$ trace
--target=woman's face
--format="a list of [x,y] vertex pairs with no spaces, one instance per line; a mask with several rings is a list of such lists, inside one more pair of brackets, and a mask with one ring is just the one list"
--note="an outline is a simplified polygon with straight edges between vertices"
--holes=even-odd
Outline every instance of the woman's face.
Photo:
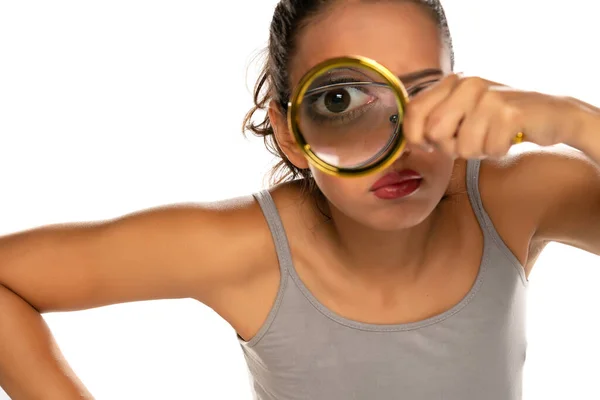
[[[317,64],[330,58],[351,55],[360,55],[376,60],[400,77],[428,70],[438,70],[412,80],[401,79],[408,90],[425,82],[435,80],[450,72],[450,58],[433,19],[421,6],[409,2],[393,1],[370,2],[344,1],[336,4],[310,22],[302,31],[297,39],[297,48],[292,60],[290,73],[291,83],[295,86],[306,72]],[[403,155],[385,170],[359,178],[343,178],[327,175],[307,163],[299,153],[290,156],[291,161],[298,166],[311,168],[315,181],[328,200],[334,217],[348,217],[361,224],[377,230],[394,230],[412,227],[422,222],[434,209],[446,191],[452,172],[453,160],[437,151],[430,153],[409,145]],[[375,191],[379,180],[384,177],[398,179],[413,177],[413,172],[423,178]],[[278,129],[286,130],[284,123],[280,123]]]

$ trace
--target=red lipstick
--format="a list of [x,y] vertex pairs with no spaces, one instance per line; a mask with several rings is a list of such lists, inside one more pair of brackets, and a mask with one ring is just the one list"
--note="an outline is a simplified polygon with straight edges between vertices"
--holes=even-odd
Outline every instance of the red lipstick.
[[381,199],[390,200],[404,198],[416,192],[420,188],[423,177],[420,174],[412,170],[404,170],[399,172],[394,171],[387,174],[380,179],[371,187],[370,191],[374,193],[375,196]]

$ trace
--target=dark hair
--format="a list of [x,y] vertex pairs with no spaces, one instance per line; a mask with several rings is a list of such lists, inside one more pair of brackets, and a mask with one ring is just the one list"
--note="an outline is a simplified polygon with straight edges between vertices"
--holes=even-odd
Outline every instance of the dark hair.
[[[295,43],[297,36],[303,27],[328,6],[334,4],[336,0],[281,0],[276,7],[270,27],[270,33],[265,62],[255,86],[253,95],[254,105],[245,118],[243,124],[243,132],[250,131],[256,136],[262,137],[268,150],[275,156],[280,159],[271,171],[270,178],[271,183],[275,184],[296,179],[302,177],[306,188],[311,189],[316,188],[309,169],[298,169],[288,160],[275,139],[272,125],[267,113],[260,122],[252,121],[258,111],[266,112],[270,101],[276,101],[283,111],[287,110],[287,103],[291,94],[290,82],[288,72],[289,62],[295,51]],[[451,36],[444,10],[439,0],[399,0],[421,5],[429,12],[435,21],[450,54],[452,69],[454,66],[454,53]]]

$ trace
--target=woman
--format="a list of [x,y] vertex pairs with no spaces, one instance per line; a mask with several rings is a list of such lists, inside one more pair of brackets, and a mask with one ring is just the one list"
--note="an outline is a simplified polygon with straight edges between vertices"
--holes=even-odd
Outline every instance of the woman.
[[[282,0],[272,21],[268,63],[256,89],[257,109],[268,108],[268,119],[252,124],[253,111],[248,115],[247,126],[265,139],[282,159],[281,171],[291,179],[255,196],[196,207],[172,207],[150,210],[99,224],[49,227],[14,234],[0,239],[0,344],[0,373],[0,384],[14,399],[91,397],[57,352],[39,313],[80,309],[140,300],[192,297],[216,310],[237,332],[254,380],[254,388],[259,399],[414,399],[518,399],[521,394],[521,374],[525,357],[524,302],[527,279],[537,255],[549,241],[560,241],[600,255],[600,110],[576,100],[514,90],[482,79],[454,76],[451,39],[441,7],[437,1],[350,1]],[[308,163],[285,123],[287,99],[305,72],[323,60],[354,53],[377,60],[398,75],[412,95],[403,124],[408,146],[391,167],[375,174],[351,179],[328,176]],[[524,132],[528,141],[545,146],[564,142],[583,154],[547,151],[511,156],[506,155],[517,132]]]

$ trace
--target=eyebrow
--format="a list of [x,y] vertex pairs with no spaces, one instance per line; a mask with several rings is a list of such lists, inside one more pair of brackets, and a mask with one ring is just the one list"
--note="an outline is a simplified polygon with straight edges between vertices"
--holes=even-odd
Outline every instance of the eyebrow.
[[443,75],[444,74],[442,70],[433,68],[425,69],[398,76],[399,80],[405,84],[411,83],[427,77]]

